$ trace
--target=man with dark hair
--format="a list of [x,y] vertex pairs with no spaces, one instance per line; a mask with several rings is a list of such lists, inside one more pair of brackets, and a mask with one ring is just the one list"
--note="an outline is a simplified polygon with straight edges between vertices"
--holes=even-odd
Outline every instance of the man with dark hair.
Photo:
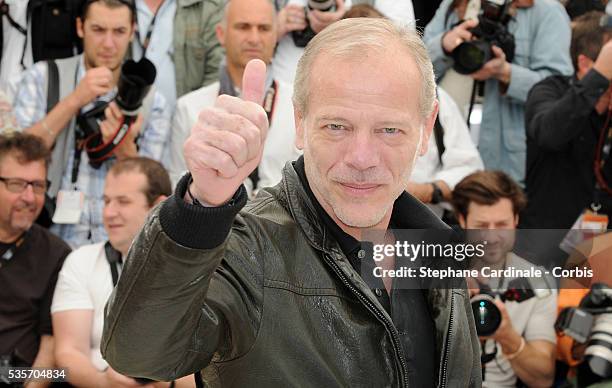
[[591,12],[577,18],[574,22],[571,49],[571,57],[576,70],[574,76],[552,76],[535,85],[531,91],[526,105],[527,157],[526,192],[529,200],[520,225],[529,228],[570,229],[575,223],[580,228],[579,218],[582,214],[595,212],[607,216],[612,215],[612,164],[609,159],[610,151],[610,111],[611,101],[610,81],[612,77],[612,31],[608,16],[600,12]]
[[47,186],[46,173],[49,156],[48,148],[36,136],[17,133],[0,136],[0,362],[16,367],[50,367],[54,366],[53,355],[53,342],[50,313],[50,307],[58,272],[70,249],[63,241],[34,223],[42,209]]
[[[14,111],[20,126],[27,132],[40,136],[53,152],[48,177],[51,182],[48,193],[51,198],[71,197],[74,201],[58,201],[56,212],[70,217],[57,217],[53,231],[74,247],[87,243],[104,241],[106,236],[101,219],[103,202],[102,197],[105,176],[115,160],[141,155],[160,161],[170,132],[170,114],[163,96],[152,88],[144,99],[137,119],[119,143],[119,129],[125,116],[113,100],[104,111],[105,120],[93,120],[91,131],[101,133],[101,142],[105,144],[114,142],[116,147],[96,163],[92,163],[83,144],[86,136],[85,125],[78,118],[112,100],[116,94],[116,88],[125,54],[135,29],[135,17],[133,0],[86,0],[82,10],[82,16],[77,19],[77,32],[83,40],[84,54],[60,60],[37,63],[24,74],[14,101]],[[82,206],[69,205],[73,202]]]
[[133,239],[143,225],[150,210],[158,203],[170,195],[172,191],[168,174],[160,163],[147,158],[138,157],[120,160],[109,170],[104,190],[104,200],[103,221],[110,241],[80,247],[68,256],[60,272],[51,308],[54,332],[56,336],[55,354],[57,366],[71,369],[68,378],[69,383],[75,386],[126,387],[138,385],[135,380],[118,373],[105,362],[100,353],[100,344],[105,304],[120,274],[125,257]]
[[[481,337],[483,353],[494,354],[494,358],[484,365],[485,369],[483,387],[516,387],[517,378],[529,386],[552,386],[554,374],[554,352],[556,340],[554,325],[556,314],[556,293],[551,291],[522,302],[494,300],[503,317],[499,327],[490,337]],[[515,233],[520,211],[525,207],[525,198],[520,186],[506,174],[500,171],[481,171],[469,175],[457,184],[453,192],[453,203],[459,223],[463,229],[481,229],[487,243],[485,255],[475,268],[480,269],[485,265],[492,270],[504,270],[508,268],[520,270],[530,269],[533,265],[512,252],[515,241]],[[502,292],[509,288],[509,283],[515,279],[511,277],[499,277],[495,279],[470,279],[472,288],[478,290],[485,287]],[[496,348],[499,343],[500,351]]]

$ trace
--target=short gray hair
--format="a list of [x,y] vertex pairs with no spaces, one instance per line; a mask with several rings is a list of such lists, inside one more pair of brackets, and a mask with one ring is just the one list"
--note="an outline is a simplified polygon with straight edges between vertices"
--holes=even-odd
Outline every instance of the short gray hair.
[[362,53],[367,49],[382,51],[389,47],[391,40],[399,43],[415,60],[421,76],[420,111],[422,117],[427,117],[433,112],[436,95],[436,87],[433,66],[426,48],[419,34],[408,26],[394,24],[393,22],[385,19],[371,18],[352,18],[335,22],[316,35],[307,46],[298,63],[294,86],[293,103],[297,110],[303,114],[306,114],[309,95],[309,83],[313,64],[318,54],[323,53],[337,57],[344,57]]

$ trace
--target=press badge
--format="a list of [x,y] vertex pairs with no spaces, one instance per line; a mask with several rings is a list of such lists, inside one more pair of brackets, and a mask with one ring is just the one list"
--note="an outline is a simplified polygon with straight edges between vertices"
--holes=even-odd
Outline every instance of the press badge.
[[589,209],[586,209],[577,219],[570,230],[565,237],[560,246],[562,250],[569,254],[579,245],[599,234],[606,232],[608,227],[609,219],[606,214],[600,214]]
[[71,190],[60,190],[57,197],[56,207],[52,222],[56,224],[77,224],[80,220],[84,207],[84,195],[81,191]]

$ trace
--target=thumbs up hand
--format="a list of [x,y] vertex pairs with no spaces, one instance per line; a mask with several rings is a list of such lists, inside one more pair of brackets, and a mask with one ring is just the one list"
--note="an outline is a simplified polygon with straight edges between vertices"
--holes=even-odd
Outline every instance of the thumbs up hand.
[[266,67],[264,62],[255,58],[247,64],[243,76],[242,88],[243,92],[242,98],[224,95],[218,96],[214,106],[203,109],[200,113],[198,121],[192,129],[191,134],[184,144],[184,157],[188,168],[192,175],[193,181],[190,187],[191,192],[199,201],[212,206],[220,206],[229,201],[242,183],[258,165],[261,159],[269,124],[265,110],[261,106],[265,91]]

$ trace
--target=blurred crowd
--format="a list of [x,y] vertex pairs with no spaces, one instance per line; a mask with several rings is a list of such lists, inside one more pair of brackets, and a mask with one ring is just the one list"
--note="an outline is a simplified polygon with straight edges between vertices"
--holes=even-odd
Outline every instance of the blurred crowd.
[[[296,74],[297,62],[311,38],[332,23],[348,17],[388,18],[419,31],[426,45],[436,74],[439,111],[426,154],[417,159],[407,190],[450,226],[466,229],[551,229],[547,263],[568,262],[567,233],[571,230],[591,230],[599,244],[590,260],[612,258],[612,244],[604,239],[612,209],[611,125],[612,17],[606,0],[189,0],[0,0],[2,26],[0,77],[0,366],[69,367],[68,385],[85,387],[196,386],[193,376],[167,383],[138,380],[111,369],[99,353],[105,305],[120,275],[125,256],[151,209],[173,193],[173,188],[187,170],[182,147],[199,119],[217,122],[222,116],[199,118],[202,108],[214,106],[217,95],[240,96],[244,69],[249,60],[258,58],[267,64],[266,92],[262,104],[271,123],[260,164],[244,183],[250,197],[280,181],[283,166],[302,157],[295,143],[293,84],[308,75]],[[538,386],[584,386],[597,382],[578,378],[585,348],[566,338],[558,342],[554,327],[558,308],[578,305],[590,285],[582,290],[558,290],[520,304],[512,301],[496,302],[505,322],[493,335],[483,337],[487,387]],[[509,245],[492,264],[500,266],[528,264]],[[44,386],[46,382],[30,381],[26,387]],[[604,268],[600,281],[611,282]],[[612,325],[608,342],[612,355]],[[612,356],[607,371],[612,379]]]

